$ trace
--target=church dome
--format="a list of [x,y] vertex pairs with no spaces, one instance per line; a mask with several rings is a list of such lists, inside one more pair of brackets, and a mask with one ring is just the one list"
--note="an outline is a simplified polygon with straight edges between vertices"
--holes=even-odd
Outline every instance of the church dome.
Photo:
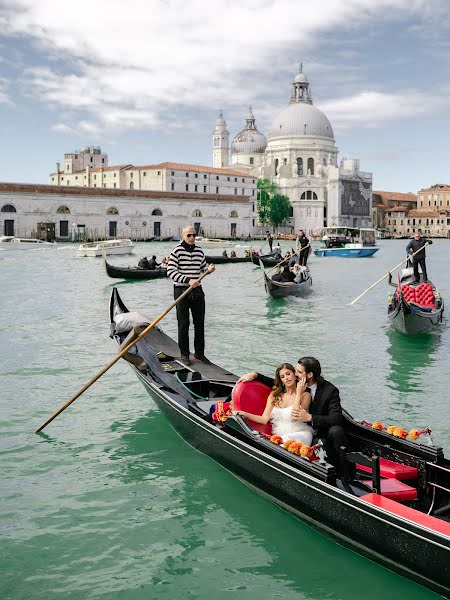
[[279,137],[295,137],[302,136],[327,138],[334,141],[334,134],[330,123],[326,116],[317,108],[313,104],[311,93],[309,87],[309,83],[301,64],[299,72],[292,83],[292,91],[289,105],[279,113],[272,123],[268,138],[270,140]]
[[267,142],[266,137],[257,130],[255,123],[255,119],[253,115],[251,107],[250,106],[248,115],[246,119],[246,127],[236,135],[232,143],[231,150],[231,154],[249,154],[262,153],[266,150]]
[[326,116],[317,108],[311,104],[300,102],[290,104],[278,114],[272,123],[268,137],[269,140],[278,137],[306,136],[321,137],[328,138],[334,140],[334,134],[330,123]]

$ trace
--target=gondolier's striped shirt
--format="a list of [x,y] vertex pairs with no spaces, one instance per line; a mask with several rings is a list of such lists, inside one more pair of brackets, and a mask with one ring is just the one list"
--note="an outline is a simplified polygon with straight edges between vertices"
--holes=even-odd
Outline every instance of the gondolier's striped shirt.
[[202,273],[206,270],[207,266],[203,250],[199,247],[195,246],[191,249],[187,243],[182,242],[173,249],[170,255],[167,270],[167,275],[174,280],[175,286],[188,287],[190,279],[198,279]]

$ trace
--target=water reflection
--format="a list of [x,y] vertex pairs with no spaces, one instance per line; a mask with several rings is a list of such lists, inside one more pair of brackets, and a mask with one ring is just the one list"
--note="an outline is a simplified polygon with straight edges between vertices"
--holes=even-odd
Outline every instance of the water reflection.
[[389,363],[390,371],[387,378],[389,387],[394,390],[400,392],[419,392],[423,393],[427,387],[427,377],[425,370],[433,361],[439,347],[440,341],[440,332],[433,332],[428,334],[410,335],[403,335],[389,328],[387,334],[389,343],[387,350],[391,358]]

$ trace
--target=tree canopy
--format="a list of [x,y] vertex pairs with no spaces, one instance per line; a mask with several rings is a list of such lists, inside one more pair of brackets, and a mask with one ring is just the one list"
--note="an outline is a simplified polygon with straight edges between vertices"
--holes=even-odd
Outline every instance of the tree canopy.
[[279,193],[276,184],[269,179],[257,179],[257,207],[258,219],[261,225],[265,226],[271,224],[277,226],[281,224],[291,217],[292,213],[292,206],[288,197]]

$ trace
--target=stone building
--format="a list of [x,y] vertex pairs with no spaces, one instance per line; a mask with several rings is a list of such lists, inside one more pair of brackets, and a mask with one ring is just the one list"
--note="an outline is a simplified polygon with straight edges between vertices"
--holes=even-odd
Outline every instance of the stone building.
[[410,192],[404,193],[374,190],[372,194],[372,226],[379,230],[388,229],[386,220],[387,218],[387,211],[397,206],[405,208],[409,210],[415,209],[417,205],[417,195]]
[[[256,177],[268,178],[276,183],[281,193],[288,196],[293,207],[293,217],[290,224],[296,229],[302,228],[309,233],[319,232],[324,226],[345,225],[355,227],[372,225],[371,197],[372,173],[361,172],[359,161],[343,159],[338,166],[338,153],[331,124],[323,112],[314,106],[308,79],[301,69],[292,83],[291,95],[288,105],[276,115],[266,138],[256,127],[253,111],[249,109],[244,129],[235,136],[231,145],[231,166]],[[224,161],[225,152],[229,143],[225,121],[221,112],[213,136],[213,162],[218,160],[218,144],[221,144],[220,163],[227,165]]]
[[14,235],[18,237],[36,237],[40,224],[45,224],[57,240],[85,239],[89,240],[128,237],[137,240],[145,240],[157,236],[165,237],[178,235],[185,224],[193,224],[197,231],[209,237],[247,237],[252,231],[254,198],[240,194],[217,194],[157,191],[83,188],[79,186],[66,186],[2,183],[0,187],[0,230],[3,235]]

